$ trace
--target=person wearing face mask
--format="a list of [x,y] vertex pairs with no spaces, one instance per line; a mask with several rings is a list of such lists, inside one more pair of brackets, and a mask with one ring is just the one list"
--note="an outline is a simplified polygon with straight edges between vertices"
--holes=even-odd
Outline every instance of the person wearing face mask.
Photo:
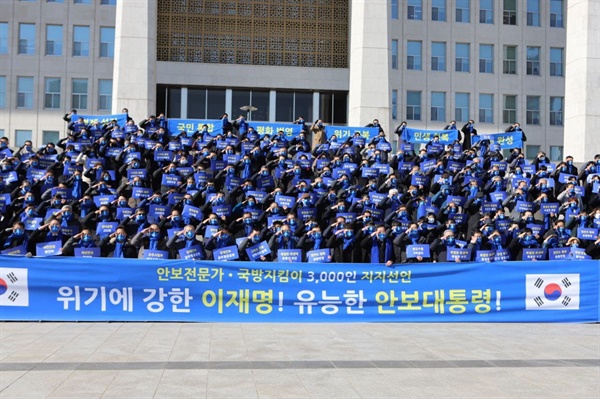
[[73,236],[67,240],[63,247],[62,254],[64,256],[74,256],[74,248],[97,248],[98,246],[96,239],[93,234],[91,230],[86,228],[79,233]]
[[3,250],[23,246],[27,252],[28,248],[29,236],[25,230],[25,226],[23,222],[17,221],[12,224],[12,229],[7,229],[0,234],[0,241]]
[[124,228],[119,227],[115,232],[105,237],[101,240],[99,245],[101,249],[101,256],[111,258],[137,258],[138,254],[136,248],[129,243],[128,236]]
[[213,199],[208,200],[209,197],[205,197],[207,198],[206,202],[202,207],[201,209],[203,214],[206,214],[211,212],[213,206],[229,205],[230,202],[228,198],[223,191],[219,191],[211,198]]
[[136,211],[124,220],[123,220],[121,224],[125,229],[129,237],[132,237],[138,233],[146,229],[150,226],[145,209],[141,208],[137,208]]
[[[247,249],[257,245],[264,241],[263,235],[258,227],[252,229],[249,235],[244,238],[240,243],[238,247],[239,249],[240,260],[247,261],[251,261],[246,250]],[[270,253],[265,255],[263,255],[256,259],[256,261],[266,262],[271,261],[272,257]]]
[[395,238],[393,242],[396,254],[400,253],[400,259],[402,263],[408,263],[427,262],[431,259],[422,257],[414,258],[407,258],[407,246],[412,245],[416,245],[427,244],[427,241],[417,223],[410,223],[408,229]]
[[357,238],[354,231],[353,225],[348,223],[349,224],[341,224],[339,228],[328,235],[328,230],[325,231],[324,236],[328,237],[326,246],[331,249],[332,259],[335,262],[355,263],[362,262],[362,251],[357,242]]
[[87,214],[81,221],[83,225],[93,230],[97,223],[104,222],[113,222],[117,221],[113,213],[110,208],[106,205],[102,205],[96,210]]
[[207,255],[207,259],[213,259],[212,251],[229,246],[235,245],[235,241],[231,233],[227,228],[223,228],[211,236],[205,243],[205,250],[210,251]]
[[235,239],[249,236],[255,226],[255,222],[252,216],[252,213],[248,212],[244,212],[242,216],[232,221],[228,226],[229,231],[234,232],[234,237]]
[[363,250],[363,263],[384,264],[389,267],[392,266],[395,260],[395,255],[393,250],[392,241],[388,236],[384,225],[378,225],[374,231],[364,236],[361,241],[360,246]]
[[337,218],[337,214],[347,212],[348,208],[345,201],[342,199],[338,199],[334,204],[330,205],[325,208],[325,212],[323,214],[323,220],[327,221],[331,224]]
[[170,252],[170,259],[181,259],[179,251],[182,249],[192,248],[197,246],[199,250],[199,256],[195,260],[206,260],[206,254],[202,243],[197,239],[194,225],[186,225],[183,229],[172,235],[170,239],[169,238],[166,245]]
[[278,250],[283,249],[297,249],[299,239],[295,236],[293,234],[289,226],[284,224],[281,228],[281,230],[276,232],[269,240],[268,244],[271,249],[271,253],[276,258]]
[[32,233],[29,242],[29,252],[36,253],[36,245],[40,243],[49,242],[60,241],[63,247],[66,242],[68,238],[62,233],[61,228],[60,221],[56,219],[52,218],[49,222],[41,226],[36,230]]
[[512,259],[517,260],[522,260],[523,252],[523,248],[540,248],[540,244],[534,236],[532,230],[528,228],[524,228],[516,237],[512,239],[507,248],[511,253]]
[[[302,253],[306,255],[308,251],[324,249],[327,248],[327,240],[324,238],[320,227],[316,226],[301,237],[297,245],[304,252]],[[332,260],[331,256],[328,261]]]
[[456,242],[455,235],[452,230],[446,230],[441,238],[438,238],[433,241],[430,246],[430,250],[433,262],[455,262],[456,260],[449,258],[449,249],[454,248],[460,248]]
[[138,251],[138,258],[143,258],[144,254],[144,250],[158,250],[163,251],[167,250],[165,237],[161,234],[160,227],[156,224],[151,224],[150,226],[144,229],[136,234],[131,241],[131,243]]

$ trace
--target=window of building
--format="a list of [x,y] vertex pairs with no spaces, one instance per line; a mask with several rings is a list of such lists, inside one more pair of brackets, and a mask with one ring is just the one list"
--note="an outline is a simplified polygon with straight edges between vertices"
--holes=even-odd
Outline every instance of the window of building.
[[455,93],[455,121],[468,121],[470,118],[470,112],[469,114],[470,106],[470,93]]
[[8,23],[4,22],[0,22],[0,55],[8,54],[8,42],[9,44],[8,35]]
[[554,48],[550,47],[550,76],[560,76],[560,77],[564,76],[564,48]]
[[[226,104],[226,93],[225,89],[212,89],[188,88],[187,109],[187,117],[197,119],[218,119],[224,112]],[[232,109],[231,119],[235,119],[243,112],[238,108],[244,105],[252,105],[258,108],[265,108],[258,103],[255,105],[253,100],[252,104],[246,103]],[[182,97],[177,93],[175,88],[170,88],[170,98],[175,96]],[[252,113],[252,119],[257,120],[258,114],[261,110]],[[172,109],[172,112],[179,112],[179,110]],[[236,100],[239,100],[239,96],[236,95]],[[180,104],[175,106],[180,107]]]
[[110,111],[112,107],[112,97],[113,83],[112,79],[98,79],[98,110],[106,110]]
[[487,94],[481,93],[479,96],[479,123],[494,123],[493,108],[493,102],[494,94]]
[[422,70],[422,41],[408,41],[407,46],[407,70]]
[[89,50],[90,30],[89,26],[74,26],[73,31],[73,56],[85,57],[89,56]]
[[17,108],[24,108],[29,109],[33,108],[33,77],[17,77]]
[[399,11],[398,4],[398,0],[391,0],[391,18],[397,20],[399,17]]
[[421,120],[421,91],[407,91],[406,114],[406,120]]
[[398,69],[398,41],[399,40],[393,39],[391,43],[391,64],[392,69]]
[[503,74],[517,74],[517,46],[504,46]]
[[114,58],[115,27],[100,27],[100,58]]
[[51,109],[56,109],[61,108],[61,78],[45,78],[45,87],[44,108]]
[[494,49],[494,44],[480,44],[479,49],[480,56],[479,57],[479,73],[493,73],[494,61],[493,57]]
[[347,124],[347,104],[348,92],[319,92],[319,115],[325,123],[342,124]]
[[32,139],[32,131],[30,130],[15,130],[15,146],[20,147],[24,146],[25,142],[27,141],[31,141]]
[[517,107],[516,109],[517,101],[517,95],[504,95],[503,119],[503,123],[508,124],[512,124],[517,123]]
[[64,0],[47,0],[48,3],[62,3],[60,4],[64,3]]
[[394,89],[393,89],[391,95],[392,93],[392,118],[393,120],[397,120],[398,118],[398,90]]
[[470,21],[470,0],[455,0],[456,2],[456,16],[455,21],[461,23],[469,23]]
[[550,146],[550,150],[549,157],[551,161],[562,161],[563,159],[563,146]]
[[446,106],[446,92],[431,92],[431,121],[446,121],[446,116],[445,112]]
[[540,0],[527,0],[527,26],[531,26],[538,27],[540,26]]
[[532,125],[540,125],[540,96],[526,96],[526,123]]
[[0,109],[5,108],[6,108],[6,97],[7,92],[6,91],[6,76],[0,76]]
[[108,5],[115,6],[116,4],[116,0],[101,0],[101,5]]
[[407,9],[407,18],[410,20],[422,20],[422,0],[408,0]]
[[563,28],[564,26],[563,13],[564,15],[564,0],[550,0],[550,26],[553,27]]
[[283,122],[290,122],[295,120],[299,116],[304,116],[305,120],[308,120],[313,113],[313,98],[312,93],[302,92],[292,92],[278,91],[276,95],[276,120]]
[[74,0],[74,4],[91,4],[91,0]]
[[535,159],[540,151],[541,150],[541,146],[539,145],[526,145],[526,149],[525,153],[526,159]]
[[460,72],[470,72],[470,43],[456,43],[455,71]]
[[432,16],[432,21],[446,21],[446,0],[432,0],[432,10],[431,8]]
[[[269,121],[269,115],[270,97],[268,91],[248,90],[242,90],[234,89],[232,92],[232,112],[231,119],[234,119],[241,114],[245,115],[247,119],[265,121]],[[250,105],[257,108],[257,110],[252,112],[252,115],[248,115],[239,108]],[[302,115],[306,121],[311,119],[312,115]]]
[[517,25],[517,0],[503,0],[503,25]]
[[550,125],[557,126],[563,126],[563,109],[564,97],[550,97]]
[[63,41],[63,25],[46,25],[46,55],[60,56],[62,55]]
[[431,71],[446,71],[446,42],[432,42],[431,54]]
[[35,54],[35,39],[36,33],[35,24],[23,23],[19,23],[19,39],[18,54],[27,55],[31,55]]
[[43,132],[42,130],[42,145],[45,145],[49,143],[53,143],[56,144],[60,139],[60,132],[58,131],[48,131],[44,130]]
[[88,95],[88,79],[72,79],[72,92],[71,107],[77,109],[87,109]]
[[480,0],[479,22],[482,24],[494,24],[494,0]]
[[531,75],[538,76],[540,75],[540,47],[527,47],[527,75]]

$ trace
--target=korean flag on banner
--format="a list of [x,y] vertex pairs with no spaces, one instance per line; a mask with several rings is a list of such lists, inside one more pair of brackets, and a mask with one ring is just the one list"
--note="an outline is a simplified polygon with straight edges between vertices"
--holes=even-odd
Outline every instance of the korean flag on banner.
[[579,310],[580,280],[580,274],[526,274],[526,310]]
[[0,306],[29,306],[28,285],[28,270],[23,268],[0,268]]

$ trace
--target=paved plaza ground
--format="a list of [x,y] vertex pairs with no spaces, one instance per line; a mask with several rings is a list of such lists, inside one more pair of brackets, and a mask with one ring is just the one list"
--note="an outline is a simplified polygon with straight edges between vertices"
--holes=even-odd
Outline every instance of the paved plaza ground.
[[288,324],[82,323],[32,323],[0,322],[0,398],[291,398],[405,398],[409,397],[502,398],[600,398],[600,327],[596,324]]

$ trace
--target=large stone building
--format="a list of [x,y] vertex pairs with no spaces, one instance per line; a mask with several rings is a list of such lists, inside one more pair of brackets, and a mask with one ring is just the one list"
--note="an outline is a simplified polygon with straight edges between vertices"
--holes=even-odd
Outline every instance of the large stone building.
[[[224,111],[236,117],[245,104],[258,108],[250,117],[255,120],[292,121],[300,115],[310,121],[319,118],[336,125],[364,125],[378,117],[389,134],[404,119],[413,127],[437,129],[453,118],[459,124],[473,118],[480,132],[495,133],[518,121],[529,136],[525,150],[530,158],[543,149],[555,160],[563,158],[563,132],[577,130],[577,138],[566,140],[566,150],[580,158],[587,157],[600,146],[585,129],[600,127],[598,73],[599,38],[598,23],[600,0],[53,0],[0,0],[0,134],[8,136],[13,146],[31,138],[38,146],[63,136],[66,127],[59,115],[74,107],[84,114],[106,114],[127,107],[136,121],[162,111],[169,117],[202,119],[220,117]],[[572,92],[565,95],[565,79]]]

